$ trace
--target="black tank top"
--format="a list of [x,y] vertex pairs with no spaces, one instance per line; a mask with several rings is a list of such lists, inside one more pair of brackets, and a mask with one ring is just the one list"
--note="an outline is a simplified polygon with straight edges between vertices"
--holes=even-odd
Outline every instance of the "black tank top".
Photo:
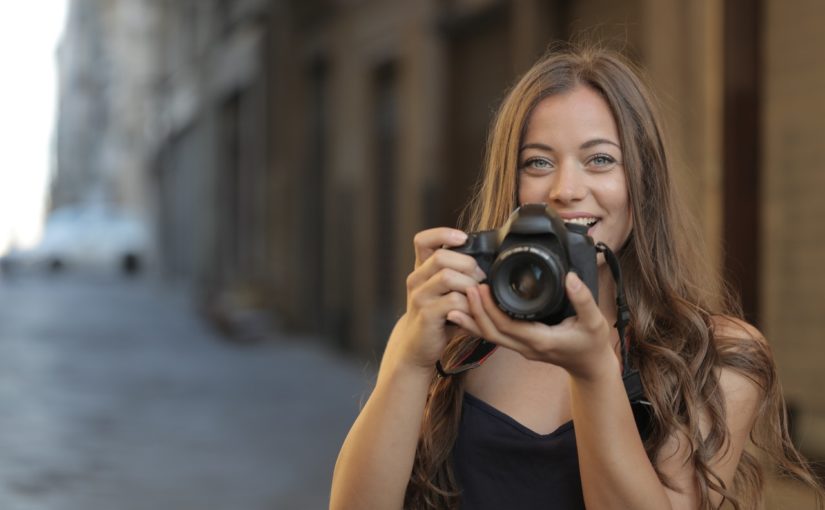
[[567,422],[550,434],[537,434],[481,400],[465,392],[458,435],[452,454],[456,474],[461,492],[461,508],[466,510],[509,509],[575,510],[584,508],[573,422]]

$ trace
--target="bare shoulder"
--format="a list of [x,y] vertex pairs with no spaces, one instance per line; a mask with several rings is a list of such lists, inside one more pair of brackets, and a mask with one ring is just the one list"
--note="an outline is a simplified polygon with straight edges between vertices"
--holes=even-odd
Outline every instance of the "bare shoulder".
[[711,332],[717,349],[722,357],[723,365],[733,357],[744,358],[739,361],[748,361],[760,365],[767,364],[772,366],[773,360],[769,344],[762,332],[754,326],[741,319],[723,315],[716,315],[711,318]]
[[712,332],[717,349],[720,355],[719,382],[727,403],[729,415],[751,416],[757,411],[758,403],[762,401],[769,382],[774,376],[773,358],[767,341],[761,331],[744,320],[728,316],[717,315],[712,318]]
[[711,324],[716,341],[735,340],[746,342],[755,342],[761,344],[766,344],[765,336],[754,326],[742,319],[725,315],[715,315],[711,317]]
[[[724,446],[714,453],[708,464],[712,470],[728,487],[732,486],[739,461],[754,425],[760,414],[773,364],[764,336],[758,329],[742,320],[727,316],[714,316],[711,321],[711,332],[719,354],[719,363],[716,370],[718,386],[724,401],[724,427],[727,433]],[[694,508],[698,506],[699,494],[695,483],[697,474],[689,461],[691,441],[685,436],[683,431],[676,431],[657,454],[657,468],[673,482],[678,491],[667,490],[675,508]],[[710,433],[714,420],[713,415],[708,408],[698,408],[700,433],[706,437]],[[713,503],[718,506],[721,502],[721,496],[714,492],[710,496]]]

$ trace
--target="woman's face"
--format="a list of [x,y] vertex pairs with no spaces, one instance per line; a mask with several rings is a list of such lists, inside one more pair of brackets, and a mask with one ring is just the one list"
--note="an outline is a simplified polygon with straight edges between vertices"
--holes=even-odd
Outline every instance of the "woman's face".
[[579,85],[571,91],[547,97],[538,104],[530,116],[519,156],[519,204],[546,202],[559,213],[565,222],[575,222],[589,225],[588,233],[594,240],[604,242],[615,252],[624,244],[631,231],[632,223],[621,150],[615,121],[605,100],[589,87]]

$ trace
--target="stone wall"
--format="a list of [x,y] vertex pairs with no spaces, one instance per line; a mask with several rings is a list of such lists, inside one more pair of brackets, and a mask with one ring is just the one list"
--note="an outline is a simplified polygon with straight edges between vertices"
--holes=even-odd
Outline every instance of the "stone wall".
[[764,47],[763,138],[762,148],[764,181],[762,201],[763,243],[762,294],[764,313],[764,332],[775,350],[780,374],[788,399],[798,410],[796,427],[802,448],[825,457],[825,394],[822,390],[825,358],[825,239],[825,198],[825,163],[820,159],[825,131],[825,35],[819,27],[825,16],[825,4],[816,0],[789,2],[770,0],[765,3],[763,43]]

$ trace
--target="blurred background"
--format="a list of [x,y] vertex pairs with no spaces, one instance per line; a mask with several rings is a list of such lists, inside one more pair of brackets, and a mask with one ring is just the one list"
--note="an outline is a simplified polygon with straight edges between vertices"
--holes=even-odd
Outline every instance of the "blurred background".
[[[761,328],[773,346],[791,412],[794,440],[809,457],[825,460],[825,273],[819,266],[825,259],[825,169],[818,159],[825,122],[825,3],[818,0],[59,0],[4,7],[0,136],[0,452],[0,507],[45,509],[324,508],[338,447],[368,392],[388,334],[404,306],[404,280],[413,263],[413,233],[437,225],[455,225],[480,169],[488,123],[505,90],[554,41],[588,38],[622,50],[646,69],[665,113],[677,180],[698,221],[713,262],[740,289],[747,317]],[[772,483],[770,508],[806,508],[810,500],[792,484]]]

